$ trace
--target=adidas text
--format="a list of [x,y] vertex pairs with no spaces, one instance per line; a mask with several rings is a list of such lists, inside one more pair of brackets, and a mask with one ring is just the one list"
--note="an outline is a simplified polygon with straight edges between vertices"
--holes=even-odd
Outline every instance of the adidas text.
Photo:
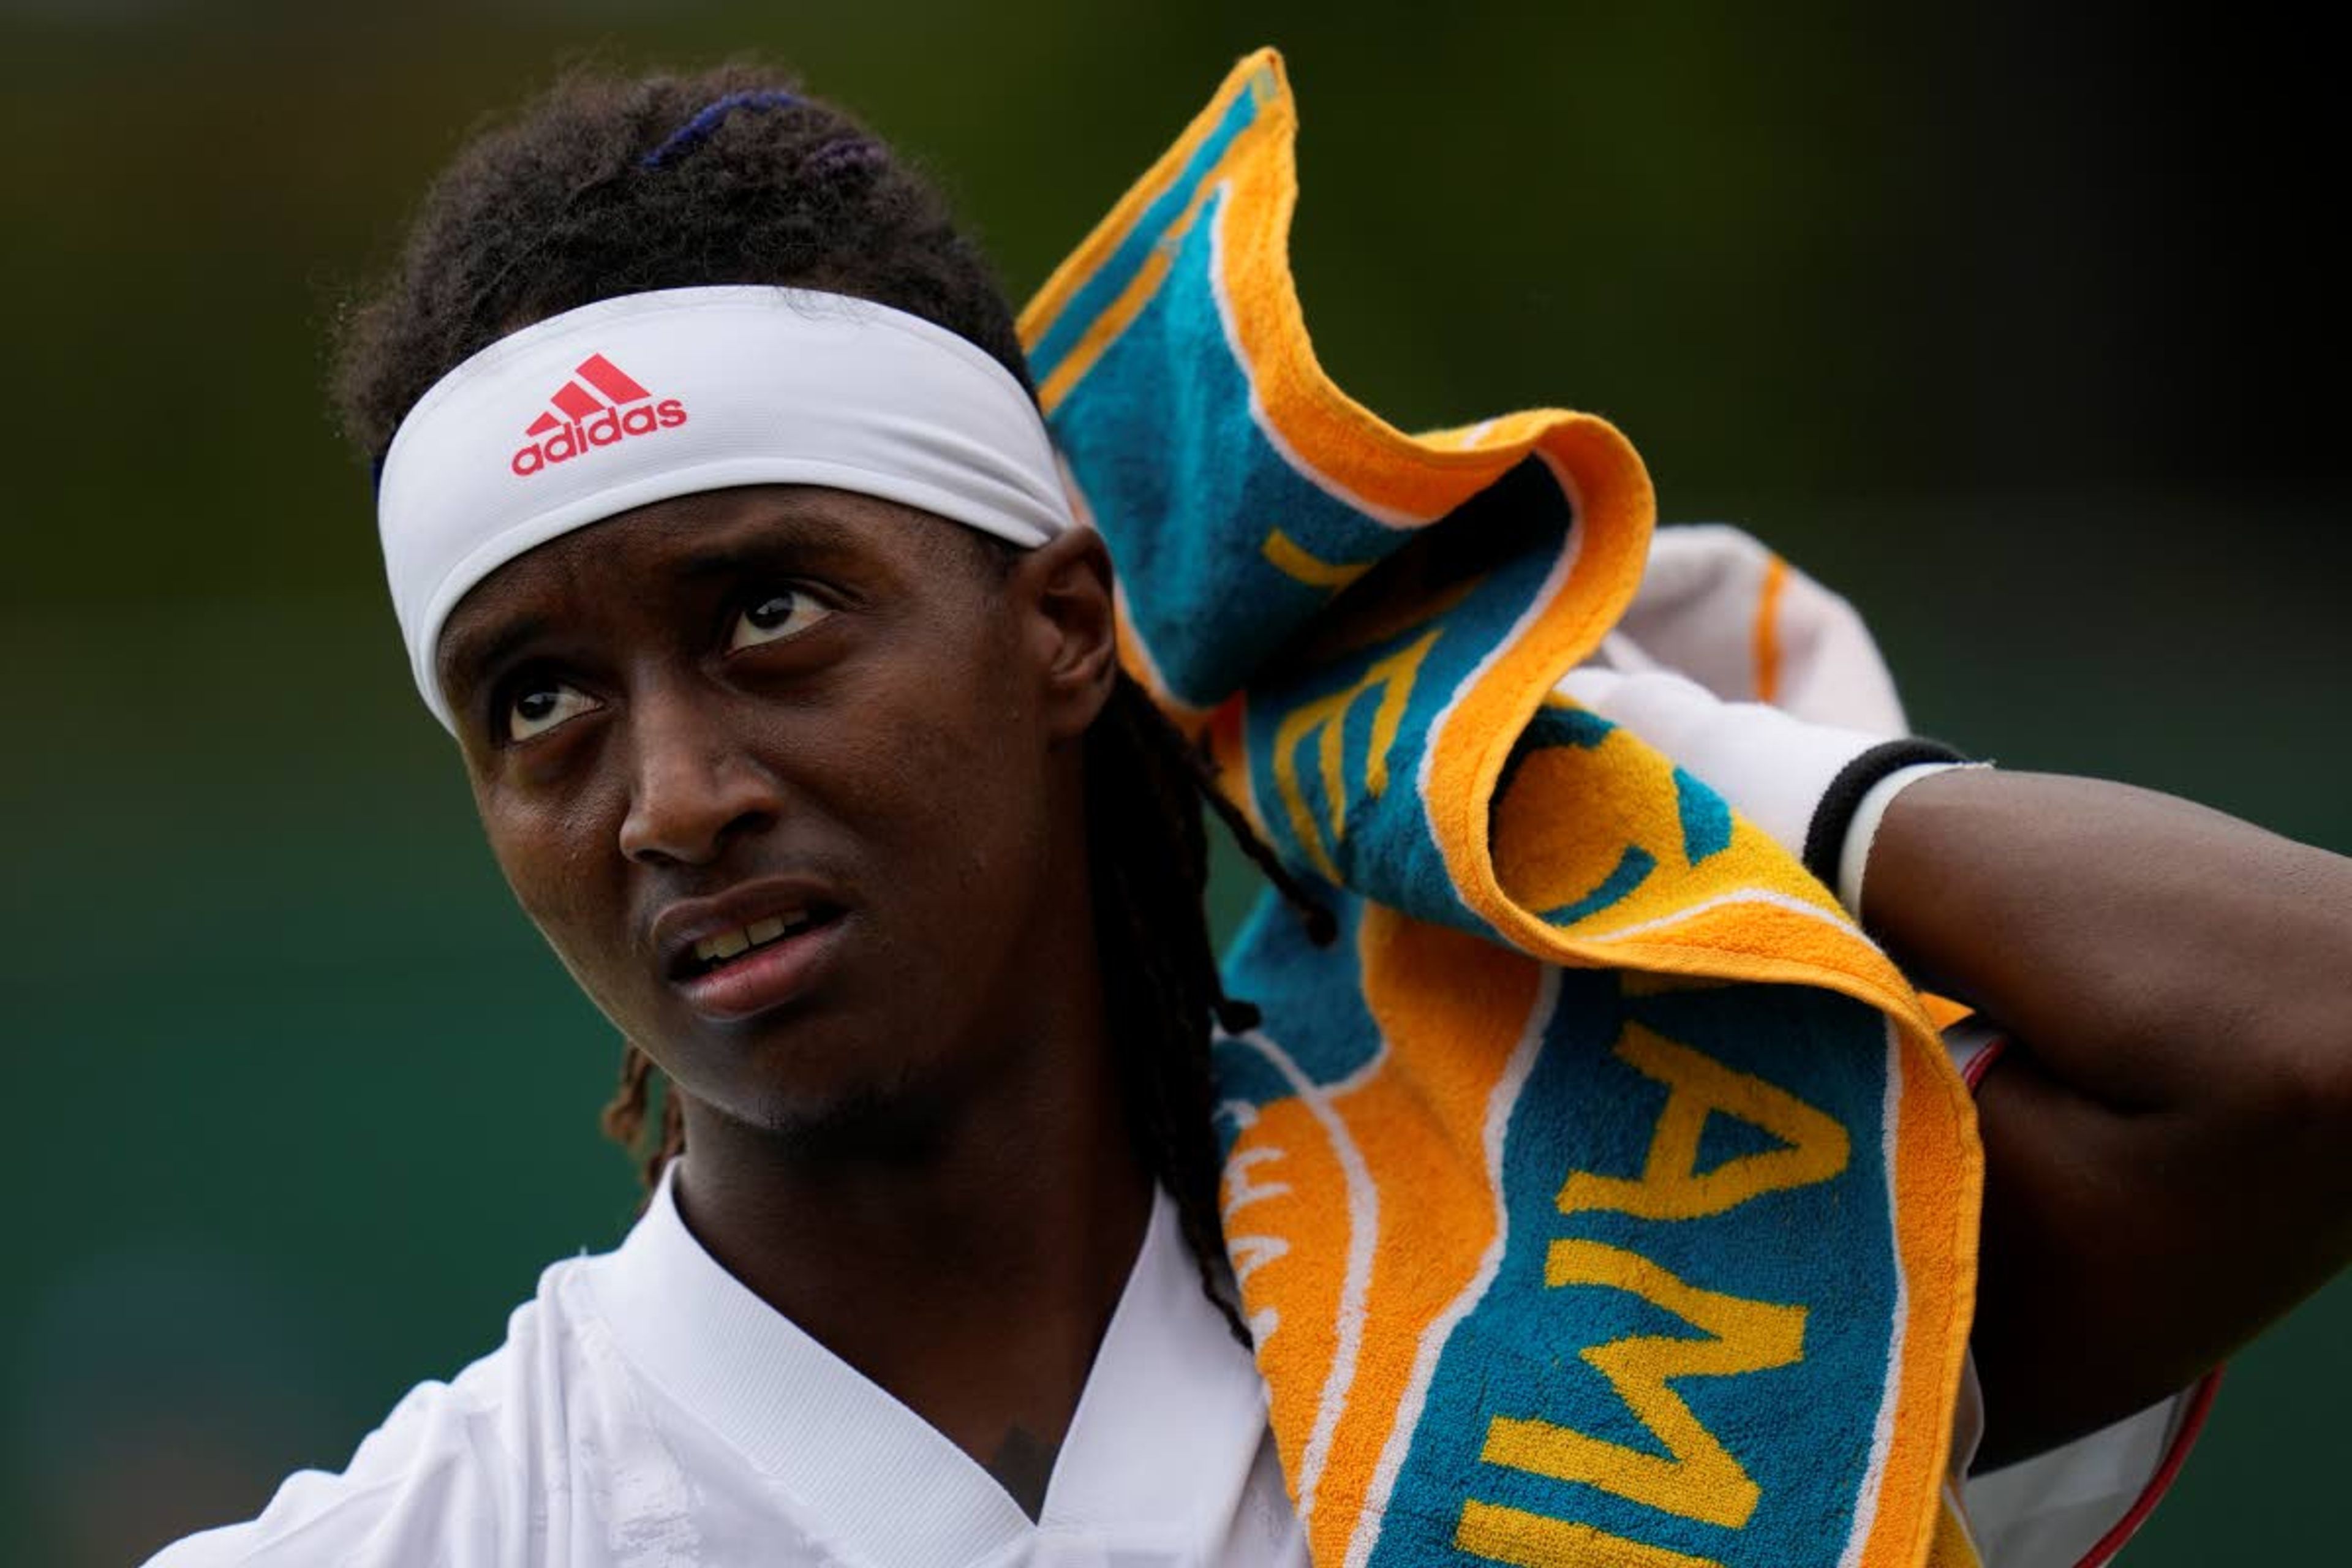
[[628,437],[649,435],[687,423],[688,414],[679,399],[667,398],[655,403],[635,405],[624,408],[609,407],[583,421],[566,422],[540,440],[526,445],[513,454],[509,467],[519,477],[528,477],[549,466],[564,462],[592,448],[615,445]]

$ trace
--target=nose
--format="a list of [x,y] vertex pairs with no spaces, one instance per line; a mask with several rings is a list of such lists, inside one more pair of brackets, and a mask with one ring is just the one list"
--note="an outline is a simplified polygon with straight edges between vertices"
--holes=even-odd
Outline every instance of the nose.
[[642,691],[632,706],[629,737],[634,749],[632,794],[617,838],[621,853],[640,863],[704,865],[714,862],[732,838],[773,825],[783,805],[776,779],[748,750],[722,713],[684,691]]

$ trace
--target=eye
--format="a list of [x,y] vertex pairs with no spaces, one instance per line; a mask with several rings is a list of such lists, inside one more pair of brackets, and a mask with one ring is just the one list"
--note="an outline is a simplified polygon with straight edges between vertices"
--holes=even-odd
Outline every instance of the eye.
[[574,688],[551,679],[540,679],[515,691],[504,709],[504,738],[510,742],[530,740],[598,707],[597,701]]
[[729,641],[730,652],[803,634],[834,612],[803,590],[782,588],[761,593],[736,617]]

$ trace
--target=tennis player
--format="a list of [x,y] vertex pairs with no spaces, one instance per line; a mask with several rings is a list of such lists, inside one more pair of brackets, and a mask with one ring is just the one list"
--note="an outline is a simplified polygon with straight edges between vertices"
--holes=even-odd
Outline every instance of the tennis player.
[[[607,1129],[647,1154],[648,1205],[616,1251],[555,1263],[488,1355],[404,1398],[340,1472],[294,1475],[259,1517],[169,1547],[157,1564],[616,1568],[728,1563],[1303,1563],[1222,1245],[1208,1048],[1213,1023],[1246,1023],[1220,990],[1203,917],[1203,791],[1186,752],[1118,668],[1107,552],[1070,515],[1004,300],[931,190],[849,117],[751,69],[683,78],[572,80],[466,150],[430,194],[394,279],[349,322],[341,390],[355,440],[377,463],[386,569],[421,694],[457,741],[492,850],[523,909],[627,1043]],[[1969,769],[1932,773],[1873,809],[1865,922],[1914,974],[2011,1031],[1979,1100],[1990,1167],[1975,1366],[1955,1459],[1996,1481],[2063,1458],[2073,1479],[1978,1524],[2000,1568],[2096,1561],[2182,1439],[2181,1392],[2345,1262],[2352,1232],[2352,864],[2179,801],[2114,784]]]

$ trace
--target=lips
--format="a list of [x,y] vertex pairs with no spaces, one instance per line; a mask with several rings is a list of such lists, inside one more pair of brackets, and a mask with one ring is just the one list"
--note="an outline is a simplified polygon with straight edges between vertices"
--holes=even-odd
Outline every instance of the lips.
[[769,917],[696,941],[690,949],[694,962],[700,966],[699,973],[706,973],[742,954],[805,931],[823,922],[828,917],[824,910],[804,908]]
[[743,1018],[793,1000],[814,984],[839,943],[847,908],[828,890],[797,879],[779,879],[741,885],[715,899],[685,900],[668,907],[655,921],[653,932],[665,980],[679,992],[692,1010],[716,1021]]

